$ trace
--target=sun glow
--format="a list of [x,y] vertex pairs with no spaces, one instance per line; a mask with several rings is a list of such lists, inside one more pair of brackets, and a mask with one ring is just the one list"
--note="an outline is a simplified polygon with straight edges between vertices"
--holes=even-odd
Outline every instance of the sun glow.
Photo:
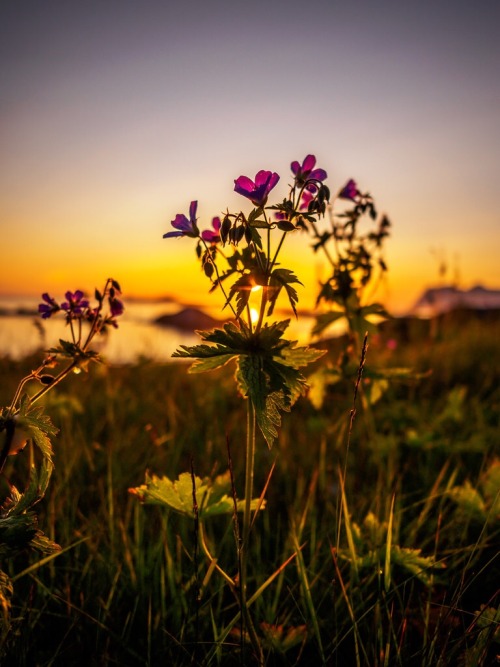
[[250,317],[252,324],[256,324],[258,321],[259,317],[259,313],[257,309],[255,308],[250,308]]

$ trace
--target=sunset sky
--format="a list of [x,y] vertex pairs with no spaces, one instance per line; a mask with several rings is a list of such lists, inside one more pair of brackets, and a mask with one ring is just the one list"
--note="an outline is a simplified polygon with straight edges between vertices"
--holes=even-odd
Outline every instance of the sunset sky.
[[[126,296],[176,294],[186,301],[202,303],[208,290],[188,239],[162,239],[176,213],[188,211],[190,200],[197,199],[201,228],[227,207],[249,209],[246,201],[233,192],[234,179],[267,168],[282,175],[277,193],[283,197],[290,179],[290,162],[314,153],[334,192],[352,176],[394,223],[386,257],[390,271],[378,296],[397,312],[410,307],[424,287],[439,284],[439,263],[443,259],[449,269],[443,279],[465,288],[478,284],[500,288],[500,217],[497,202],[500,171],[500,2],[496,0],[391,1],[257,0],[252,3],[224,0],[70,2],[15,0],[0,8],[0,208],[1,232],[0,293],[27,294],[49,291],[59,297],[67,289],[93,289],[111,275],[121,283]],[[286,263],[303,279],[305,305],[322,264],[304,249],[304,236],[291,243]]]

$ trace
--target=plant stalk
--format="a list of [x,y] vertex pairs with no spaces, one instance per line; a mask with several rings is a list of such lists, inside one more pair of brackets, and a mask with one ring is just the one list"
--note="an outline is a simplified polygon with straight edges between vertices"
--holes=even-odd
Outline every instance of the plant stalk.
[[261,646],[251,618],[247,598],[248,551],[251,528],[251,502],[253,494],[254,465],[256,434],[256,417],[254,405],[251,400],[248,400],[247,407],[247,427],[246,450],[245,487],[245,498],[243,518],[243,538],[240,551],[241,565],[240,579],[241,593],[241,610],[242,614],[250,640],[257,657],[259,665],[264,665]]

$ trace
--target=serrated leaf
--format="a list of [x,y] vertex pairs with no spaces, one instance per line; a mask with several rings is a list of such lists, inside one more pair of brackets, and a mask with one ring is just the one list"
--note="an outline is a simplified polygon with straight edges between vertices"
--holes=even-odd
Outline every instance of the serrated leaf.
[[277,428],[281,425],[280,410],[289,410],[297,398],[304,392],[306,385],[305,378],[298,372],[299,368],[308,364],[322,356],[325,351],[304,347],[295,348],[296,342],[283,339],[283,335],[289,324],[289,319],[269,325],[264,325],[258,333],[253,333],[243,324],[239,327],[231,323],[226,323],[222,329],[217,329],[211,332],[199,332],[202,338],[214,345],[183,346],[172,356],[197,359],[189,371],[194,373],[208,371],[223,366],[234,358],[238,360],[236,376],[240,392],[252,401],[256,414],[257,423],[270,448],[277,436]]
[[264,325],[258,334],[252,336],[249,340],[250,344],[246,350],[251,353],[262,353],[271,356],[283,349],[294,344],[294,342],[282,338],[284,333],[290,324],[290,319]]
[[286,386],[282,376],[274,370],[271,364],[258,355],[240,357],[238,363],[237,378],[240,390],[243,394],[251,400],[254,407],[257,423],[270,449],[278,433],[278,429],[281,424],[280,410],[288,411],[291,401],[291,389],[287,389],[287,395],[284,390]]
[[[171,355],[178,358],[192,358],[197,360],[193,365],[189,372],[202,372],[211,370],[221,367],[230,361],[233,357],[245,352],[245,350],[248,346],[248,329],[243,325],[239,328],[232,323],[227,323],[223,325],[223,329],[216,329],[210,332],[199,331],[198,333],[202,339],[215,344],[213,345],[202,344],[193,346],[182,346]],[[208,360],[203,362],[200,360]]]
[[28,398],[21,400],[19,413],[16,419],[17,425],[25,431],[26,435],[32,439],[36,445],[41,451],[44,457],[51,460],[53,452],[51,442],[48,435],[55,435],[58,431],[51,422],[48,416],[44,414],[42,407],[32,407],[29,402]]
[[251,274],[242,274],[233,284],[230,289],[226,305],[230,303],[235,296],[236,298],[236,310],[238,317],[242,313],[247,306],[251,295],[251,291],[255,284],[255,282]]
[[[194,518],[193,495],[193,476],[189,473],[181,473],[175,482],[165,476],[161,477],[146,474],[146,483],[128,491],[137,497],[145,504],[152,504],[164,506],[190,518]],[[234,510],[234,502],[231,493],[231,480],[229,470],[225,474],[217,476],[215,479],[194,477],[195,492],[198,509],[198,515],[200,519],[220,514],[232,514]],[[259,505],[259,499],[252,499],[250,509],[255,510]],[[243,511],[245,500],[237,501],[237,511]]]
[[444,564],[437,562],[433,556],[421,556],[421,549],[404,548],[394,544],[391,548],[391,562],[404,569],[416,577],[426,585],[430,585],[432,582],[431,575],[432,571],[438,568],[444,568]]
[[269,302],[268,317],[272,314],[277,300],[280,293],[283,288],[286,290],[290,305],[296,317],[297,317],[296,305],[298,302],[298,296],[297,292],[292,286],[292,284],[302,284],[298,279],[293,272],[287,269],[275,269],[270,276],[269,287]]
[[192,374],[206,372],[210,371],[215,370],[222,367],[237,356],[233,354],[223,354],[219,356],[215,356],[203,359],[199,359],[193,362],[188,371],[188,372]]
[[327,350],[323,350],[315,348],[305,347],[301,347],[295,348],[291,346],[283,349],[280,353],[280,362],[297,369],[305,366],[317,360],[326,354]]
[[30,471],[30,476],[27,488],[22,494],[17,493],[15,497],[11,491],[11,498],[14,502],[5,513],[5,516],[21,515],[28,509],[32,507],[43,498],[47,489],[54,466],[51,459],[47,457],[42,459],[39,469],[32,465]]

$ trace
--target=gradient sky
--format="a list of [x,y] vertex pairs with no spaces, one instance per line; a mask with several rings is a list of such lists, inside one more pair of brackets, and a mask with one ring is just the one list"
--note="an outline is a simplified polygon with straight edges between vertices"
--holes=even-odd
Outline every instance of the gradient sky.
[[[51,293],[58,297],[67,289],[99,287],[108,275],[120,281],[126,295],[179,294],[189,301],[202,302],[208,289],[187,239],[161,240],[177,212],[187,212],[190,200],[197,199],[201,227],[227,207],[249,207],[233,191],[233,180],[243,173],[252,177],[261,168],[279,172],[284,195],[291,161],[314,152],[334,191],[352,176],[394,223],[386,259],[390,270],[379,297],[397,312],[411,306],[423,287],[437,284],[440,258],[449,266],[445,278],[466,288],[478,283],[499,288],[500,217],[496,200],[500,173],[500,4],[499,0],[385,1],[257,1],[219,0],[171,2],[15,0],[0,7],[0,214],[2,229],[0,293]],[[304,236],[290,244],[289,265],[312,287],[321,268],[313,256],[303,252]]]

